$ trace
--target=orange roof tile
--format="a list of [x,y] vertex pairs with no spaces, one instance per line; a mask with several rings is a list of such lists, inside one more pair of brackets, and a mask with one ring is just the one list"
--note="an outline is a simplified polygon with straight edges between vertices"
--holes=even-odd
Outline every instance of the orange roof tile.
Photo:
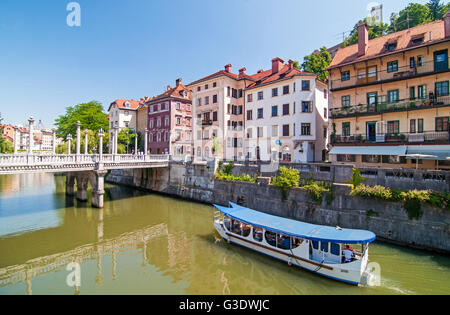
[[[145,104],[154,103],[152,102],[158,101],[165,98],[175,98],[192,101],[192,94],[190,89],[185,85],[181,83],[178,84],[178,85],[173,88],[168,89],[167,91],[157,96],[151,98],[146,101]],[[184,92],[187,90],[188,94],[187,100],[184,96]]]
[[[450,39],[445,39],[444,22],[442,19],[434,22],[414,27],[409,29],[394,33],[370,40],[366,54],[362,56],[358,57],[358,43],[338,50],[333,60],[328,69],[330,69],[345,65],[367,60],[379,57],[385,55],[397,53],[402,51],[424,46],[427,46],[434,43]],[[386,47],[388,43],[393,43],[397,41],[397,46],[395,50],[387,51]],[[423,36],[424,40],[422,44],[414,44],[411,40]]]

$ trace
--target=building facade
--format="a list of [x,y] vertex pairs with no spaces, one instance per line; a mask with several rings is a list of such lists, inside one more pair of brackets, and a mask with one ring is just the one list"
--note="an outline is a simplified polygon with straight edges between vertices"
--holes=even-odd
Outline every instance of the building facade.
[[145,104],[147,111],[148,118],[147,122],[148,136],[148,149],[150,154],[170,154],[176,156],[184,156],[191,155],[192,149],[192,126],[193,122],[192,115],[192,95],[188,87],[181,83],[181,79],[177,79],[174,89],[168,86],[165,92],[148,100]]
[[254,80],[245,90],[245,156],[250,160],[294,162],[315,162],[324,160],[327,141],[328,113],[328,88],[326,84],[318,80],[315,74],[300,71],[294,67],[291,59],[287,65],[281,58],[274,58],[272,62],[272,70],[260,71],[252,76]]
[[137,116],[137,110],[142,103],[140,101],[132,100],[118,99],[111,103],[108,110],[109,116],[109,122],[110,126],[109,144],[110,152],[113,152],[114,136],[114,131],[117,130],[119,131],[123,129],[128,128],[132,130],[136,130],[137,122],[136,118]]
[[358,44],[339,49],[329,68],[329,88],[331,92],[330,109],[330,127],[332,148],[330,152],[331,161],[337,163],[347,163],[366,166],[380,166],[397,168],[416,167],[431,169],[440,168],[450,168],[450,150],[449,125],[450,107],[449,84],[450,79],[448,50],[450,46],[450,12],[441,20],[371,40],[369,40],[368,29],[364,22],[358,25]]
[[245,75],[245,67],[239,71],[239,75],[231,72],[231,65],[229,64],[224,67],[225,69],[191,83],[189,86],[192,92],[194,112],[193,116],[194,118],[193,132],[194,138],[194,153],[196,158],[210,158],[215,157],[227,159],[242,159],[244,156],[244,143],[243,139],[244,131],[244,90],[248,81],[252,77]]

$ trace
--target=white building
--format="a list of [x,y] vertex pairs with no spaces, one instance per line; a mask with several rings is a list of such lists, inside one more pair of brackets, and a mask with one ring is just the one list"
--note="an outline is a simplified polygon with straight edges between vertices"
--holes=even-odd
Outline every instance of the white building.
[[118,128],[120,132],[120,130],[127,128],[135,130],[137,126],[137,110],[142,103],[138,101],[134,100],[118,99],[111,103],[108,110],[109,114],[110,131],[109,144],[110,150],[112,150],[114,128]]
[[250,84],[245,90],[245,154],[248,159],[268,161],[279,160],[285,162],[315,162],[324,160],[327,145],[328,105],[328,93],[326,84],[318,80],[315,74],[303,72],[294,68],[292,60],[286,65],[281,58],[274,58],[272,62],[272,70],[260,71],[251,77],[256,81]]

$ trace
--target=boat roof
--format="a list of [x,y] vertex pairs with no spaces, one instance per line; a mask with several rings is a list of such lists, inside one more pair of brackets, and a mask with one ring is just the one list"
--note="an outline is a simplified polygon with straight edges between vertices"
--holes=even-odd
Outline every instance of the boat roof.
[[376,235],[372,232],[364,230],[346,229],[339,229],[331,227],[311,224],[271,215],[230,203],[232,208],[214,205],[219,211],[232,218],[248,224],[277,232],[291,236],[317,241],[322,241],[347,244],[363,244],[372,242],[376,239]]

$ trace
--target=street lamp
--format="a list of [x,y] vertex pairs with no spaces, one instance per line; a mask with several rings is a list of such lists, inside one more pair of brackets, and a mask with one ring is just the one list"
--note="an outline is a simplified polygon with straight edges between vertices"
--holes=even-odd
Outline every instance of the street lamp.
[[129,130],[126,131],[127,139],[127,145],[126,154],[128,154],[129,139],[128,135],[129,137]]

